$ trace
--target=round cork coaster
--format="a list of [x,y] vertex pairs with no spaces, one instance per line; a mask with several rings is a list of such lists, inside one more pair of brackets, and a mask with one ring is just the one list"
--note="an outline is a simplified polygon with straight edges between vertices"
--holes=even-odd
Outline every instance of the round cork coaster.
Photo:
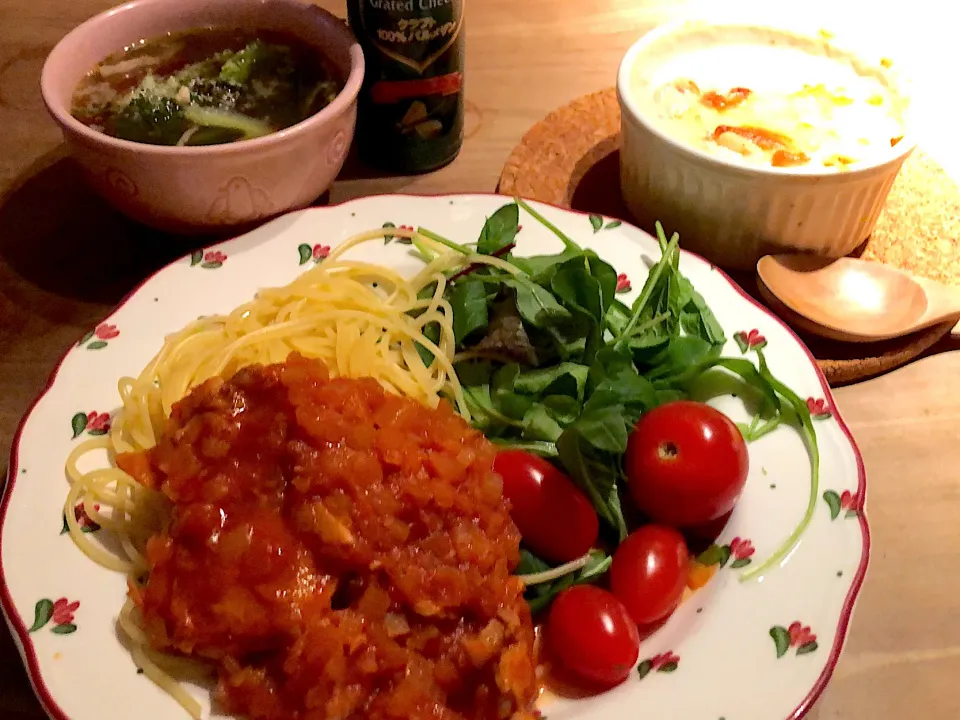
[[[638,223],[624,207],[619,190],[619,148],[620,112],[614,87],[582,97],[548,115],[528,131],[506,161],[499,182],[499,192]],[[960,190],[939,165],[919,150],[909,157],[895,183],[873,234],[854,254],[892,265],[916,275],[960,286]],[[861,380],[895,368],[919,356],[951,331],[952,324],[944,323],[906,337],[878,343],[839,343],[799,332],[832,386]],[[765,306],[752,274],[733,274],[734,280]]]

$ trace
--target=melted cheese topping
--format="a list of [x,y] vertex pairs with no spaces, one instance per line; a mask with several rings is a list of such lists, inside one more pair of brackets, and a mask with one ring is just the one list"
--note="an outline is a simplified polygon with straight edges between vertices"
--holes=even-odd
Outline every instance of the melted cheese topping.
[[648,71],[639,59],[633,85],[635,97],[663,132],[688,145],[717,156],[751,165],[843,170],[861,162],[871,161],[898,143],[904,134],[901,103],[878,68],[870,69],[826,45],[826,41],[799,40],[794,43],[777,34],[777,41],[731,42],[708,46],[709,35],[704,34],[698,47],[687,42],[687,47]]

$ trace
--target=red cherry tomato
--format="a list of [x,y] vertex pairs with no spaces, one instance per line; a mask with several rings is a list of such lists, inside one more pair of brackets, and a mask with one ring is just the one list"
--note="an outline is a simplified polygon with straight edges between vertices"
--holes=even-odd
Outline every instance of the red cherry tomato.
[[657,522],[678,527],[687,527],[707,523],[732,510],[742,491],[748,472],[748,454],[742,435],[734,423],[722,413],[706,404],[690,401],[676,401],[659,406],[643,415],[630,435],[625,461],[629,490],[639,509]]
[[673,528],[660,525],[646,525],[633,532],[616,550],[611,567],[610,588],[613,593],[623,604],[636,624],[641,626],[656,623],[671,614],[679,604],[685,589],[689,558],[688,550],[683,536]]
[[546,640],[553,655],[568,672],[586,682],[604,687],[611,687],[624,681],[630,674],[638,659],[640,642],[637,628],[622,603],[609,592],[592,585],[578,585],[563,591],[555,598],[550,609],[545,631]]
[[503,493],[511,501],[511,515],[522,535],[524,542],[535,554],[548,561],[558,563],[568,562],[584,555],[597,541],[599,530],[598,517],[590,502],[566,475],[545,459],[523,451],[508,450],[498,453],[494,463],[494,470],[503,477]]

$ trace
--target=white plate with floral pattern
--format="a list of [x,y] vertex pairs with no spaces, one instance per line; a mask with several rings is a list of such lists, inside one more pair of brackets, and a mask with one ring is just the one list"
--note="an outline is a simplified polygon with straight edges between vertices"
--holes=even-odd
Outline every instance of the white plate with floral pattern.
[[[3,609],[44,709],[57,720],[127,720],[134,711],[139,720],[182,720],[184,711],[137,670],[116,636],[115,622],[125,594],[125,577],[92,564],[64,534],[63,502],[67,488],[63,467],[68,453],[83,437],[104,433],[118,404],[117,378],[138,373],[160,345],[165,335],[201,315],[227,311],[251,297],[260,287],[284,284],[325,257],[329,247],[356,233],[387,224],[424,226],[462,242],[474,241],[486,218],[507,200],[490,194],[435,197],[381,196],[285,215],[243,236],[182,258],[150,277],[66,354],[16,434],[0,516],[0,574]],[[639,668],[623,685],[590,700],[546,700],[541,710],[553,720],[663,718],[682,720],[782,720],[803,717],[824,688],[836,664],[868,562],[869,532],[864,512],[865,477],[861,459],[848,429],[835,411],[829,390],[812,357],[791,331],[703,259],[684,252],[680,267],[712,308],[729,338],[724,355],[751,358],[762,345],[772,371],[805,399],[816,420],[823,469],[814,517],[800,543],[782,564],[757,580],[740,582],[741,569],[772,554],[803,516],[810,489],[808,456],[798,432],[783,426],[750,445],[750,473],[745,492],[712,553],[724,562],[711,581],[678,609],[666,624],[642,644]],[[621,222],[536,204],[545,217],[582,245],[593,249],[618,270],[625,301],[642,283],[649,260],[659,257],[658,245],[648,234]],[[516,253],[533,254],[559,251],[559,241],[537,222],[524,217]],[[355,256],[412,272],[418,265],[401,244],[361,246]],[[718,406],[739,421],[749,419],[738,400],[723,397]],[[209,691],[198,687],[195,693],[209,713]]]

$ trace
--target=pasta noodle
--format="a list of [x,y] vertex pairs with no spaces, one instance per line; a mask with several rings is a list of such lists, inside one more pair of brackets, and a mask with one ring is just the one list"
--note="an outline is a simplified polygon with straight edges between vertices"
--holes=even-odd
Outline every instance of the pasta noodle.
[[[325,260],[284,287],[262,289],[253,299],[227,314],[200,318],[165,339],[163,346],[137,377],[122,377],[117,384],[122,405],[108,435],[83,442],[67,458],[65,470],[70,486],[64,507],[69,534],[80,549],[96,564],[127,575],[131,593],[135,595],[148,568],[145,556],[146,542],[169,522],[168,504],[161,493],[143,486],[116,465],[117,454],[152,448],[161,436],[173,406],[193,388],[214,376],[228,376],[248,364],[282,362],[292,351],[323,360],[333,376],[374,377],[386,388],[434,407],[445,396],[469,420],[463,393],[454,370],[454,339],[452,309],[444,297],[449,275],[471,264],[487,264],[512,272],[516,269],[497,258],[456,251],[412,231],[391,228],[372,231],[352,237],[334,249]],[[152,651],[141,628],[135,603],[129,597],[119,614],[118,626],[136,664],[148,678],[178,701],[191,716],[199,719],[201,707],[174,677],[203,670],[193,662]],[[387,232],[410,239],[428,258],[424,268],[408,281],[387,267],[343,259],[343,254],[361,243],[383,239]],[[111,551],[84,532],[76,508],[118,539],[121,552]],[[105,453],[108,461],[95,469],[83,470],[88,455]]]

